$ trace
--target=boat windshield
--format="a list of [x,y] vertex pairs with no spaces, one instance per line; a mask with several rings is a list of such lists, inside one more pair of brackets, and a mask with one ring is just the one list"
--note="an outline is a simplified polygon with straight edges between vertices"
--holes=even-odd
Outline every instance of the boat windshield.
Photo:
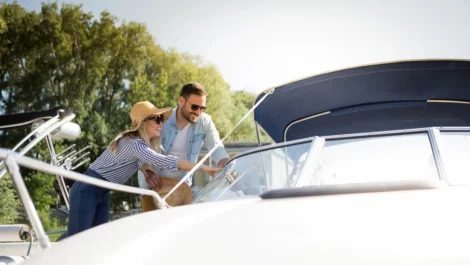
[[302,164],[297,163],[302,154],[308,153],[312,144],[312,140],[307,141],[275,148],[269,148],[265,150],[244,155],[236,158],[232,160],[225,166],[224,170],[199,193],[194,202],[210,201],[237,198],[245,196],[257,196],[268,190],[292,187],[292,182],[301,170]]
[[[220,174],[203,189],[195,198],[194,203],[210,201],[233,199],[249,196],[257,196],[269,190],[307,186],[316,186],[385,181],[428,179],[442,179],[437,166],[429,129],[413,132],[373,134],[358,136],[325,137],[324,145],[316,154],[312,154],[314,138],[289,144],[285,143],[261,148],[241,155],[231,160]],[[464,161],[470,161],[470,132],[438,132],[443,164],[440,169],[446,168],[449,182],[470,184],[470,178],[462,178],[461,173],[469,167]]]

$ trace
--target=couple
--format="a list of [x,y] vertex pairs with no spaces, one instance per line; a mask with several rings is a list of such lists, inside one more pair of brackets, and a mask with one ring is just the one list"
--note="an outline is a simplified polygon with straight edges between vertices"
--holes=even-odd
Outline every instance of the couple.
[[[218,132],[209,115],[204,113],[206,102],[206,92],[204,87],[198,83],[188,83],[182,87],[179,99],[179,107],[174,109],[172,114],[168,121],[163,124],[161,136],[163,149],[165,155],[170,155],[196,162],[204,142],[209,150],[213,149],[216,145],[220,145],[214,152],[212,156],[219,167],[224,167],[227,162],[229,157],[221,144]],[[163,197],[186,175],[187,171],[181,171],[173,172],[167,169],[154,166],[153,170],[156,174],[151,171],[145,173],[141,171],[138,172],[139,184],[140,188],[151,188],[159,193]],[[169,205],[173,206],[190,203],[197,191],[189,189],[192,185],[191,177],[186,182],[187,185],[180,186],[180,194],[176,194],[172,193],[166,200]],[[144,195],[141,200],[142,211],[145,212],[157,209],[152,197]]]
[[[132,122],[131,129],[120,134],[111,142],[106,150],[93,162],[89,166],[84,174],[91,177],[119,184],[123,184],[139,170],[140,186],[154,188],[161,196],[164,188],[171,188],[190,170],[194,167],[204,140],[211,150],[220,140],[218,133],[209,115],[202,113],[205,109],[206,93],[204,87],[198,83],[187,83],[181,90],[178,107],[174,109],[170,108],[157,109],[152,103],[145,101],[136,103],[130,111],[130,115]],[[109,191],[110,190],[76,181],[73,185],[70,192],[70,206],[68,228],[66,236],[70,236],[82,231],[109,221]],[[210,167],[203,165],[198,169],[213,175],[221,171],[229,158],[222,145],[213,154],[218,164],[218,168]],[[190,203],[192,196],[191,192],[184,193],[191,185],[191,180],[186,184],[182,185],[178,188],[185,198],[183,202],[176,203],[177,205]],[[143,211],[157,209],[150,196],[143,196],[142,201]]]

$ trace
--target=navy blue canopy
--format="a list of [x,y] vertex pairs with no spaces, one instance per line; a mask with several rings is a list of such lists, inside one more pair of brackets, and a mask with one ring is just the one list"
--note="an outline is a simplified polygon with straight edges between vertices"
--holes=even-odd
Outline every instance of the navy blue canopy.
[[[277,87],[254,111],[255,120],[268,134],[276,142],[288,141],[317,135],[321,136],[364,132],[405,129],[436,126],[470,126],[470,99],[470,61],[458,60],[419,60],[388,63],[358,67],[318,75]],[[266,94],[262,93],[257,97],[255,104]]]

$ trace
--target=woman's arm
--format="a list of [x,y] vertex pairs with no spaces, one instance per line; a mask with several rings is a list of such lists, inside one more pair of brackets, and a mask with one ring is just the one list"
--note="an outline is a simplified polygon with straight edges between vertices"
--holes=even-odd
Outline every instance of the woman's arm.
[[[184,159],[180,159],[178,163],[178,169],[182,171],[190,171],[196,164]],[[197,170],[202,170],[208,173],[212,176],[212,175],[221,171],[223,169],[221,168],[217,168],[211,167],[204,165],[202,165],[200,169]]]
[[[140,161],[160,167],[166,168],[172,171],[190,171],[196,164],[191,162],[187,160],[181,159],[177,157],[163,155],[156,152],[147,145],[143,140],[138,140],[140,141],[136,141],[135,152],[136,156]],[[210,167],[203,165],[200,169],[211,174],[213,174],[221,171],[223,168],[216,168]]]
[[136,139],[134,147],[134,154],[138,160],[144,163],[150,164],[155,166],[168,169],[172,171],[178,171],[178,161],[181,160],[177,157],[163,155],[156,152],[147,145],[142,139]]

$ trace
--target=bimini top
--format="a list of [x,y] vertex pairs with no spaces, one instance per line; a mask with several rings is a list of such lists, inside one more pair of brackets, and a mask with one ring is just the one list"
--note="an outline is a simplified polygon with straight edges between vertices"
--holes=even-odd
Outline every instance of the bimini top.
[[[394,130],[438,126],[470,126],[470,61],[460,60],[413,60],[356,67],[314,76],[277,87],[254,111],[255,120],[270,136],[276,142],[288,141],[307,137],[369,132],[374,131]],[[263,92],[257,97],[255,104],[264,96]]]
[[67,107],[56,107],[51,109],[42,111],[29,112],[23,113],[16,113],[12,114],[0,115],[0,130],[5,129],[25,126],[26,125],[32,124],[35,120],[43,118],[51,118],[56,115],[64,115],[72,112],[72,109]]

